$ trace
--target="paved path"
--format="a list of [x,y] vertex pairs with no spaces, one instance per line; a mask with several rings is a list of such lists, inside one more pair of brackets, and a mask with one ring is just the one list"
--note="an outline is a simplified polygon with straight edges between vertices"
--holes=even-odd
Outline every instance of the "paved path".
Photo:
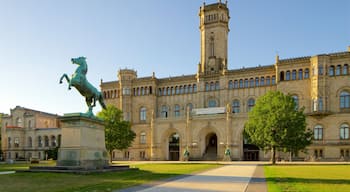
[[[246,191],[253,192],[255,191],[260,192],[266,192],[266,185],[263,179],[263,174],[262,179],[252,178],[254,174],[255,176],[261,176],[261,169],[263,172],[263,167],[255,165],[247,164],[241,164],[239,165],[226,165],[222,167],[193,175],[187,176],[179,177],[167,182],[156,183],[149,185],[143,185],[123,190],[121,192],[131,192],[135,191],[142,192],[198,192],[246,192]],[[252,188],[248,187],[248,185],[251,180],[254,181],[258,181],[256,186]]]

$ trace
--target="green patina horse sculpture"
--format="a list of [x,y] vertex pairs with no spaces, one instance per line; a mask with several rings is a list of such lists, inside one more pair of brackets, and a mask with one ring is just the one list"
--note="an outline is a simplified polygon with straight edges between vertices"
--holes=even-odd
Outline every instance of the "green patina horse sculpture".
[[88,110],[86,114],[89,116],[93,116],[92,108],[96,106],[96,101],[98,100],[100,104],[103,109],[106,109],[106,106],[104,102],[102,94],[92,85],[87,81],[86,76],[88,69],[88,68],[85,57],[79,57],[77,58],[72,58],[71,60],[73,64],[77,64],[78,66],[71,78],[69,78],[67,74],[63,74],[59,82],[61,84],[64,77],[66,79],[69,84],[68,87],[69,91],[71,88],[71,86],[75,87],[80,93],[81,95],[85,97],[85,100],[88,107]]

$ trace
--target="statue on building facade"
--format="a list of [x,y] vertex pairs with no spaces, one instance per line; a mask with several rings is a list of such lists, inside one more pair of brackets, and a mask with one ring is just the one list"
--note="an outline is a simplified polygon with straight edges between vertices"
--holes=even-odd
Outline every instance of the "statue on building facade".
[[88,107],[87,115],[89,116],[93,116],[92,108],[96,106],[96,101],[98,100],[102,108],[105,110],[106,106],[104,102],[102,94],[91,84],[90,84],[86,78],[86,73],[87,75],[88,68],[85,57],[80,57],[76,58],[71,58],[72,63],[78,65],[78,67],[75,71],[75,72],[70,79],[67,74],[63,74],[59,82],[61,84],[64,77],[66,79],[69,85],[68,86],[69,91],[73,85],[80,93],[81,95],[85,97],[85,100]]

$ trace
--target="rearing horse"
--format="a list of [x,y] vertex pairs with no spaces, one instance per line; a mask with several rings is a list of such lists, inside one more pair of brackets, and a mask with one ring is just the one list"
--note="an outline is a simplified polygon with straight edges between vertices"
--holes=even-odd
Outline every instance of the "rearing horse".
[[90,116],[93,116],[92,108],[96,106],[96,101],[98,100],[100,104],[103,109],[106,109],[106,105],[104,103],[103,97],[101,93],[92,85],[87,81],[86,76],[88,69],[88,68],[85,57],[80,57],[76,58],[72,58],[71,60],[73,64],[77,64],[79,66],[78,67],[75,71],[75,72],[70,79],[67,74],[63,74],[59,82],[61,84],[64,77],[66,79],[69,84],[68,87],[69,91],[71,88],[71,86],[75,87],[80,93],[81,95],[85,97],[85,100],[88,107],[88,112],[86,113]]

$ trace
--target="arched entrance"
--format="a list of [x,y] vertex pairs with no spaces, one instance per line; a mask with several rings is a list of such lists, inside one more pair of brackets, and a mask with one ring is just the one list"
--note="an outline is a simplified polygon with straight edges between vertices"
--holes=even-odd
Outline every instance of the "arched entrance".
[[256,145],[250,144],[244,144],[243,147],[244,157],[242,158],[246,161],[259,161],[259,149]]
[[210,133],[206,136],[205,140],[206,144],[205,152],[203,158],[203,160],[217,160],[217,135],[214,133]]
[[170,135],[169,140],[169,146],[168,144],[169,150],[169,160],[174,161],[178,161],[180,157],[180,137],[178,133],[174,133]]

